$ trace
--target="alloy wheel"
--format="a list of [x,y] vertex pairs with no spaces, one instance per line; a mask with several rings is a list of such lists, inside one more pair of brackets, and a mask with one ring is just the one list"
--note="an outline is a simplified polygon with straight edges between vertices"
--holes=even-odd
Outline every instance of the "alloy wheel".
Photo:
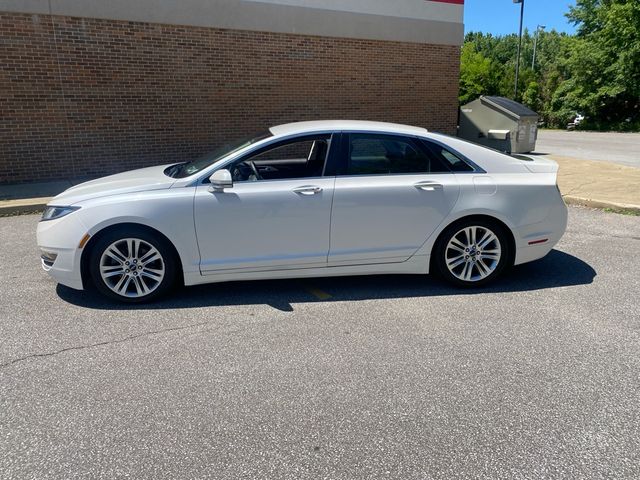
[[502,250],[499,238],[492,230],[484,226],[466,226],[453,235],[446,246],[445,253],[445,263],[450,273],[459,280],[466,282],[475,282],[485,279],[495,271],[499,264],[502,254]]
[[138,238],[124,238],[113,242],[102,253],[99,265],[100,276],[105,285],[113,292],[121,297],[137,298],[149,295],[159,287],[165,275],[165,262],[158,249],[146,241]]

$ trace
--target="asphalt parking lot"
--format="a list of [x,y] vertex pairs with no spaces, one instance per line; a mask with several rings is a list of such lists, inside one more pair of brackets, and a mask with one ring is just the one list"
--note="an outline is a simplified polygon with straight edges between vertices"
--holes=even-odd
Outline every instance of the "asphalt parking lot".
[[569,131],[540,129],[536,144],[536,153],[564,156],[586,160],[593,160],[610,162],[633,167],[640,167],[640,133],[593,132],[589,131]]
[[568,232],[554,251],[543,260],[517,268],[492,287],[477,292],[452,289],[427,276],[393,276],[219,284],[186,289],[159,304],[131,307],[108,304],[93,295],[59,287],[40,270],[34,232],[38,216],[0,218],[0,478],[15,478],[313,478],[350,479],[361,478],[640,478],[640,218],[571,207]]

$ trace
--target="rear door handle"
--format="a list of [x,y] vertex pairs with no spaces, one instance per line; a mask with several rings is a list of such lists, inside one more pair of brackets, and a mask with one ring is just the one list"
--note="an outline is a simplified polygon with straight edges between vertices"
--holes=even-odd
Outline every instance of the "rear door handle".
[[301,186],[303,187],[294,188],[293,191],[294,192],[298,194],[305,195],[314,195],[319,193],[322,192],[322,188],[317,186]]
[[443,190],[443,185],[441,184],[429,181],[423,181],[415,184],[414,185],[415,188],[427,191]]

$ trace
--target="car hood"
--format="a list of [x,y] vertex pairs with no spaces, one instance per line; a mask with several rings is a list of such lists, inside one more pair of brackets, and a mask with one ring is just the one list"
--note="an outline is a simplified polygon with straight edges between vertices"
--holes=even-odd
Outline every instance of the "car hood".
[[164,174],[164,170],[171,164],[167,165],[157,166],[134,170],[100,178],[79,184],[68,189],[52,199],[48,205],[66,206],[72,205],[79,202],[95,198],[120,194],[131,193],[170,188],[173,183],[175,183],[175,179]]

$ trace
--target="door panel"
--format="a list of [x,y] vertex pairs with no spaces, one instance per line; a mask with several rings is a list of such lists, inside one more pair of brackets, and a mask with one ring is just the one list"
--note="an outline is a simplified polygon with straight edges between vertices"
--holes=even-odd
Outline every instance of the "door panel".
[[307,266],[326,266],[329,244],[329,234],[332,197],[335,177],[290,180],[271,180],[240,182],[222,192],[212,192],[208,185],[197,186],[194,209],[195,224],[201,258],[201,273],[208,274],[232,269],[261,270],[275,268],[299,268]]
[[340,265],[397,262],[405,261],[419,249],[453,208],[458,197],[459,189],[456,177],[442,160],[430,152],[416,137],[378,132],[353,132],[342,136],[332,214],[329,265]]
[[454,174],[429,174],[354,176],[336,177],[331,226],[330,265],[356,264],[405,261],[418,250],[453,208],[458,197],[459,188]]

